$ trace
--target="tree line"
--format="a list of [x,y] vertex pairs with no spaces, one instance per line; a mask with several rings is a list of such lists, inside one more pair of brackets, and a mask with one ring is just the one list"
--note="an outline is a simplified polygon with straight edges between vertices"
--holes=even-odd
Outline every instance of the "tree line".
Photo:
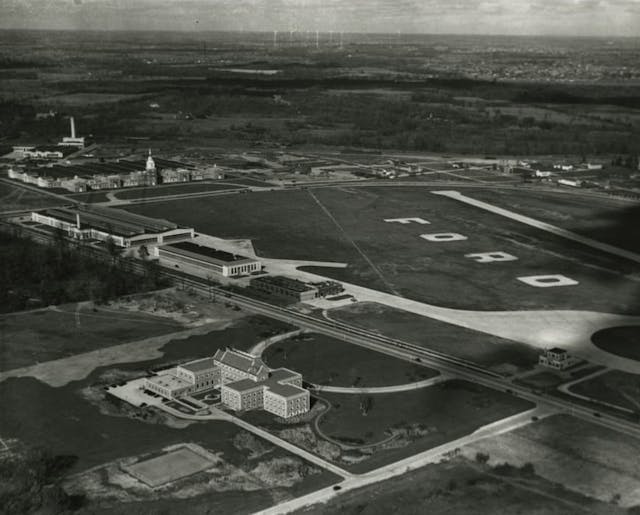
[[154,262],[146,261],[146,275],[142,278],[126,270],[123,259],[118,257],[118,253],[108,250],[112,257],[108,262],[99,259],[94,255],[85,252],[83,246],[67,240],[62,233],[58,234],[50,245],[39,244],[25,237],[0,232],[0,253],[3,258],[3,265],[0,269],[0,312],[18,311],[29,308],[86,300],[105,302],[123,295],[164,287],[168,285],[167,280],[161,277]]

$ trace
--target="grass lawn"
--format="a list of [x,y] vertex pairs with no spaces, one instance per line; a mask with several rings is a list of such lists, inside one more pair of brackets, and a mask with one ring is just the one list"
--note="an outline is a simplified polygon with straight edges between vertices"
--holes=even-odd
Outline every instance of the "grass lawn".
[[5,183],[0,183],[0,212],[6,212],[10,211],[34,208],[42,208],[56,206],[64,204],[64,201],[42,193],[38,193],[32,190],[26,189],[19,186],[15,186]]
[[559,375],[549,371],[543,371],[525,377],[517,381],[518,383],[542,389],[552,389],[569,380]]
[[640,243],[635,236],[635,229],[640,222],[640,207],[634,204],[613,203],[606,200],[601,201],[591,198],[586,198],[562,192],[544,191],[523,187],[521,191],[474,190],[470,196],[536,219],[570,230],[601,241],[637,252],[640,252]]
[[86,203],[92,203],[107,202],[109,199],[106,193],[102,191],[92,191],[90,192],[74,194],[66,195],[71,199]]
[[567,415],[556,415],[510,432],[477,442],[462,450],[473,457],[477,451],[490,455],[490,464],[508,463],[518,467],[530,461],[538,475],[550,481],[564,485],[568,489],[607,502],[617,494],[621,495],[618,505],[626,507],[640,505],[640,462],[638,458],[640,451],[640,439]]
[[619,371],[609,371],[592,379],[574,385],[569,389],[573,392],[613,404],[625,408],[633,410],[640,413],[640,376]]
[[[262,192],[230,197],[190,199],[170,202],[171,219],[204,233],[227,238],[251,238],[259,255],[276,258],[323,260],[349,263],[346,269],[309,269],[331,277],[386,291],[395,292],[413,299],[454,308],[494,310],[521,309],[590,309],[607,312],[634,313],[638,310],[636,285],[614,270],[628,265],[608,256],[516,222],[431,193],[425,188],[395,187],[360,187]],[[562,274],[578,281],[579,285],[551,288],[535,288],[518,281],[518,276]],[[518,261],[482,264],[464,256],[469,253],[503,251],[518,257]],[[419,238],[422,233],[458,232],[469,237],[464,241],[435,243]],[[129,206],[130,211],[156,217],[167,217],[167,203],[159,202],[151,205]],[[404,216],[421,217],[429,221],[430,225],[384,223],[384,219]],[[361,254],[365,254],[373,266]]]
[[322,334],[305,334],[277,343],[268,348],[263,357],[270,367],[286,367],[301,373],[305,381],[317,384],[335,386],[356,386],[360,387],[383,386],[410,383],[438,375],[437,371],[417,365],[345,342]]
[[383,335],[395,337],[420,346],[449,354],[485,365],[490,366],[506,363],[521,367],[528,368],[537,363],[538,350],[525,345],[449,324],[403,311],[372,303],[363,303],[330,310],[330,317],[366,329],[379,331]]
[[556,488],[551,484],[539,479],[521,484],[489,474],[463,460],[455,461],[433,464],[391,479],[347,492],[325,504],[319,504],[294,512],[294,515],[381,515],[462,514],[491,515],[498,513],[528,515],[567,515],[576,507],[564,502],[581,504],[590,513],[597,515],[622,515],[625,511],[607,503],[603,503]]
[[[459,380],[451,380],[427,388],[401,393],[368,395],[324,394],[320,396],[332,404],[331,410],[319,420],[319,429],[329,437],[349,445],[366,445],[381,442],[390,436],[389,430],[418,427],[423,433],[407,446],[376,451],[372,457],[352,467],[358,471],[369,470],[471,433],[479,427],[534,407],[533,403],[500,392]],[[368,397],[372,405],[365,416],[360,408],[361,402]]]
[[76,315],[75,304],[59,306],[59,311],[43,310],[0,316],[0,370],[9,370],[73,355],[115,345],[181,330],[181,325],[169,319],[140,313],[115,312],[98,308],[95,312],[91,309],[83,309]]
[[599,331],[592,335],[592,341],[598,348],[616,355],[640,361],[640,326],[625,326],[609,328]]
[[191,183],[175,184],[143,188],[139,188],[120,190],[115,191],[115,196],[119,199],[141,199],[153,197],[158,197],[174,195],[227,190],[236,189],[239,187],[226,183],[217,183],[193,182]]

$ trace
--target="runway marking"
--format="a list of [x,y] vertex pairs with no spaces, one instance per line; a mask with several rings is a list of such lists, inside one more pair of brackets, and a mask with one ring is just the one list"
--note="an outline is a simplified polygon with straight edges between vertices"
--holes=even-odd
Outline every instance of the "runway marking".
[[402,297],[387,280],[382,273],[366,254],[362,250],[349,236],[341,225],[328,209],[324,206],[311,190],[307,190],[310,196],[333,222],[342,234],[351,244],[369,265],[374,272],[378,275],[381,280],[392,293],[398,297]]
[[616,247],[575,233],[559,227],[543,222],[537,220],[472,198],[455,191],[448,190],[446,191],[432,191],[433,194],[444,196],[519,222],[565,238],[617,256],[625,258],[635,262],[640,263],[640,254]]
[[565,276],[558,274],[551,275],[544,275],[520,277],[516,279],[530,286],[542,288],[564,286],[569,286],[578,285],[579,282]]
[[457,233],[435,233],[433,234],[424,234],[420,235],[420,239],[421,238],[431,242],[442,242],[461,241],[469,239],[465,236]]
[[465,257],[475,260],[478,263],[505,262],[518,260],[517,257],[502,251],[493,251],[495,252],[477,253],[466,254]]

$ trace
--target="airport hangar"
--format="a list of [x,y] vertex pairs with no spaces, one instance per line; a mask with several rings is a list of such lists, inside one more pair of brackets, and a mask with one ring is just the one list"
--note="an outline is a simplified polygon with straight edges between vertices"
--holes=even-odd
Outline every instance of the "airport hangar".
[[174,223],[131,213],[123,210],[93,206],[80,206],[73,208],[54,208],[31,213],[31,222],[61,230],[70,237],[81,240],[107,241],[111,238],[116,245],[125,248],[146,245],[161,245],[165,243],[177,242],[192,239],[194,235],[194,229],[181,227]]

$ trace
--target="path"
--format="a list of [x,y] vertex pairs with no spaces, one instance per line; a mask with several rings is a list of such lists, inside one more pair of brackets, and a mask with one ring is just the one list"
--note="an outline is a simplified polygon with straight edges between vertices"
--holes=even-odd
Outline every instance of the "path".
[[571,391],[570,388],[575,385],[582,382],[593,379],[610,371],[609,369],[605,368],[593,373],[564,384],[559,386],[558,390],[568,395],[590,402],[599,404],[618,410],[624,411],[630,413],[634,413],[633,410],[598,399],[594,398]]
[[311,190],[307,190],[309,194],[312,198],[322,210],[332,221],[342,235],[356,250],[379,278],[389,291],[393,292],[395,296],[400,296],[400,295],[387,280],[384,275],[351,237],[350,237],[342,226],[328,209],[320,201],[313,193]]
[[297,446],[273,434],[228,413],[213,407],[210,408],[211,413],[208,415],[190,415],[171,408],[163,404],[161,408],[166,411],[179,418],[190,420],[220,420],[230,422],[300,457],[310,462],[343,478],[350,478],[355,476],[353,474],[332,463],[325,460],[316,455]]
[[321,385],[314,385],[313,389],[319,392],[331,393],[354,394],[379,394],[403,392],[429,387],[439,383],[450,379],[451,378],[441,373],[440,375],[427,379],[415,382],[397,385],[377,387],[344,387]]
[[623,249],[586,237],[570,231],[493,205],[482,201],[477,200],[462,194],[457,191],[432,191],[431,193],[453,199],[516,221],[559,236],[623,258],[640,263],[640,254]]
[[331,487],[325,488],[258,512],[263,515],[281,515],[293,512],[314,504],[324,503],[343,493],[391,478],[422,467],[429,464],[440,462],[448,453],[455,452],[462,447],[483,439],[511,431],[529,424],[534,416],[540,419],[556,414],[554,410],[538,407],[484,426],[470,434],[410,457],[361,475],[347,479],[340,484],[340,491],[336,491]]
[[[360,302],[371,302],[465,328],[495,336],[541,349],[560,346],[582,359],[611,368],[634,374],[640,374],[640,362],[612,354],[597,348],[591,341],[591,336],[596,332],[610,327],[640,325],[640,316],[620,315],[593,311],[577,310],[478,311],[447,308],[428,304],[346,282],[341,282],[345,290],[344,295],[350,295]],[[307,282],[319,282],[331,280],[324,276],[300,270],[300,261],[260,257],[266,271],[274,275],[284,275]],[[326,299],[318,299],[304,303],[324,310],[328,307]],[[233,243],[227,240],[227,248],[233,251]],[[241,253],[241,249],[237,249],[235,253]]]
[[12,377],[33,377],[54,387],[64,386],[70,382],[84,379],[96,368],[122,363],[129,363],[152,360],[163,356],[162,347],[171,341],[183,339],[196,335],[203,335],[215,330],[221,330],[227,327],[232,322],[224,321],[217,321],[180,331],[96,350],[85,353],[7,371],[0,372],[0,382]]
[[261,356],[267,348],[276,343],[293,337],[298,336],[307,332],[304,328],[277,335],[259,342],[252,347],[248,352],[256,356]]

